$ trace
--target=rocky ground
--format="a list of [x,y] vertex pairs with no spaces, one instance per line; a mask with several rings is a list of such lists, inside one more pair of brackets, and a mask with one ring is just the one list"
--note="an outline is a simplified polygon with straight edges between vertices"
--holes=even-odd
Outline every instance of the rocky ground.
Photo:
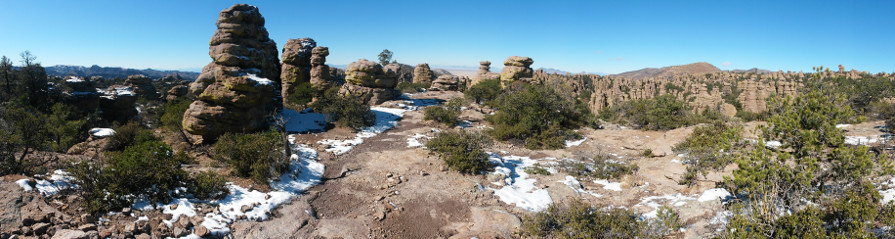
[[[568,147],[560,150],[529,150],[499,141],[488,150],[499,164],[495,171],[510,170],[509,174],[491,172],[483,175],[464,175],[447,169],[438,157],[420,145],[439,131],[450,130],[444,126],[423,120],[423,110],[406,111],[395,128],[365,139],[362,143],[339,155],[326,151],[331,147],[322,140],[353,138],[355,133],[337,128],[326,132],[294,135],[294,143],[318,151],[316,159],[325,166],[320,183],[272,211],[268,220],[236,220],[226,233],[234,238],[516,238],[523,217],[532,213],[529,209],[575,200],[581,200],[606,207],[625,207],[652,217],[659,206],[667,205],[679,212],[686,228],[670,236],[678,238],[700,238],[709,236],[723,225],[725,216],[720,198],[725,193],[713,188],[732,167],[720,173],[713,173],[692,187],[681,186],[676,181],[685,170],[680,157],[670,149],[692,132],[694,126],[668,131],[640,131],[616,125],[605,125],[604,129],[580,129],[586,140],[568,143]],[[1,182],[0,237],[5,238],[14,234],[19,238],[72,238],[186,236],[215,236],[203,223],[203,215],[224,209],[212,206],[195,206],[196,215],[173,218],[172,213],[180,204],[169,205],[165,210],[129,210],[96,219],[77,209],[77,194],[41,195],[34,191],[26,192],[16,183],[25,177],[6,176]],[[619,179],[604,180],[570,176],[558,168],[560,160],[603,155],[613,160],[640,166],[637,172]],[[880,140],[879,121],[840,126],[855,140]],[[484,129],[483,113],[472,107],[463,111],[461,128]],[[463,94],[455,92],[432,92],[412,95],[412,99],[429,99],[448,100]],[[549,175],[528,175],[523,169],[537,162],[553,173]],[[747,137],[754,137],[753,130],[762,123],[752,122],[745,125]],[[406,101],[385,102],[380,107],[405,107]],[[654,153],[650,158],[641,155],[647,148]],[[532,182],[532,187],[527,188],[519,182]],[[244,215],[255,208],[241,208]],[[206,162],[200,167],[214,167],[211,162]],[[245,181],[235,184],[251,188]],[[170,226],[163,220],[173,220]]]

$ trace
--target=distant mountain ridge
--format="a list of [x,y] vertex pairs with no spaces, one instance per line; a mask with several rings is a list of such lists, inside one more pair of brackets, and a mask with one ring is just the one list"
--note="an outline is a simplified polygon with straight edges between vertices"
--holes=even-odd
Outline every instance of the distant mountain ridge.
[[95,76],[100,76],[107,79],[116,78],[125,78],[130,75],[134,75],[141,74],[153,79],[160,78],[173,74],[177,74],[182,78],[190,80],[194,80],[199,76],[199,72],[180,71],[168,70],[142,69],[136,69],[116,67],[101,67],[97,65],[94,65],[90,67],[80,66],[56,65],[54,66],[45,67],[47,74],[53,76],[59,76],[63,77],[68,76],[90,77]]
[[722,70],[706,62],[698,62],[696,63],[664,67],[660,68],[645,68],[640,70],[625,72],[619,74],[615,74],[616,77],[635,79],[645,79],[650,78],[671,76],[683,74],[688,74],[695,75],[719,72]]

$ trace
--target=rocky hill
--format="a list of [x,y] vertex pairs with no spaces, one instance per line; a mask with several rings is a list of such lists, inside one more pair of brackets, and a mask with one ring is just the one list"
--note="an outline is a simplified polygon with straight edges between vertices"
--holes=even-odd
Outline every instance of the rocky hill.
[[95,76],[100,76],[107,79],[122,78],[126,78],[131,75],[143,75],[154,79],[163,77],[174,74],[178,75],[182,78],[190,80],[195,80],[200,74],[197,72],[162,70],[148,69],[136,69],[116,67],[101,67],[97,65],[94,65],[90,67],[80,66],[56,65],[44,68],[49,76],[58,76],[62,77],[69,76],[75,76],[89,78]]
[[659,68],[646,68],[639,70],[626,72],[614,75],[615,77],[633,79],[637,80],[641,79],[654,78],[687,74],[696,75],[719,72],[722,71],[711,64],[704,62],[691,63],[693,64],[671,66]]

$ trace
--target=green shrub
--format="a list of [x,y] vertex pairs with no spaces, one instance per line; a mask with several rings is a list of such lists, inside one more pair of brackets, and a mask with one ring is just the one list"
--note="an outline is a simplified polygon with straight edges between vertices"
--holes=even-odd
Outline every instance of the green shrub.
[[469,99],[478,104],[487,104],[492,100],[496,99],[502,91],[500,80],[496,79],[489,80],[484,80],[477,83],[468,88],[464,93],[466,98]]
[[494,129],[489,132],[491,136],[499,140],[515,140],[524,142],[525,147],[531,149],[556,149],[564,147],[564,140],[575,139],[581,137],[573,129],[580,127],[583,122],[582,114],[575,110],[573,103],[566,100],[548,86],[538,85],[521,84],[517,86],[512,87],[492,101],[492,106],[498,110],[494,115],[487,116],[485,120],[491,123]]
[[158,140],[153,134],[151,130],[143,128],[142,126],[135,122],[130,122],[126,124],[116,127],[114,127],[115,133],[109,137],[109,141],[106,146],[106,149],[112,151],[118,151],[123,150],[127,147],[139,144],[143,142]]
[[646,149],[641,152],[641,156],[648,158],[650,158],[654,156],[652,149]]
[[529,174],[530,174],[551,175],[550,171],[542,167],[540,163],[534,163],[536,164],[531,167],[525,168],[524,171],[525,172]]
[[316,112],[326,115],[329,122],[334,122],[339,126],[359,130],[364,127],[372,126],[375,122],[375,114],[371,111],[369,106],[362,103],[359,97],[349,94],[342,95],[338,93],[338,88],[333,87],[329,89],[319,98],[309,106]]
[[190,186],[187,191],[194,195],[198,199],[202,200],[221,199],[230,192],[226,186],[227,181],[221,176],[213,172],[206,171],[198,174],[192,178]]
[[32,175],[38,172],[43,165],[35,160],[26,156],[40,150],[45,150],[50,144],[48,135],[51,131],[46,123],[46,117],[35,109],[31,108],[26,105],[14,105],[5,107],[0,104],[0,132],[0,171],[3,175],[12,174],[19,174]]
[[184,97],[179,97],[172,101],[168,101],[162,106],[161,113],[160,122],[163,128],[166,128],[170,130],[182,130],[183,115],[189,107],[192,101]]
[[310,103],[318,92],[313,86],[310,82],[303,82],[292,86],[289,88],[289,92],[286,98],[289,103],[288,107],[292,108],[295,110],[300,111],[304,110],[305,106]]
[[679,214],[669,207],[662,205],[657,210],[657,216],[654,222],[654,226],[658,233],[665,234],[677,231],[683,227]]
[[[650,226],[658,224],[662,226],[663,221],[657,222],[653,219],[640,219],[643,217],[626,209],[619,208],[603,209],[588,205],[580,201],[572,201],[568,205],[554,204],[543,211],[524,217],[521,231],[522,237],[545,238],[659,238],[667,234],[669,230],[651,230]],[[665,219],[670,223],[674,223],[673,214],[668,213]]]
[[457,117],[460,115],[460,107],[453,107],[449,105],[443,106],[430,106],[425,108],[424,120],[432,120],[437,122],[442,123],[450,127],[456,126],[458,123]]
[[464,174],[477,174],[491,167],[487,154],[483,149],[490,146],[492,142],[487,136],[478,132],[470,132],[463,130],[457,131],[448,131],[440,133],[437,136],[425,144],[427,148],[437,153],[447,166]]
[[51,108],[51,114],[48,118],[46,124],[54,126],[49,128],[53,151],[60,152],[65,152],[74,145],[87,139],[86,127],[87,125],[87,118],[76,118],[72,113],[70,108],[60,103],[56,103]]
[[719,122],[698,127],[683,141],[674,146],[673,150],[677,153],[685,155],[682,160],[683,164],[687,165],[686,171],[679,182],[681,184],[693,185],[698,179],[699,174],[705,177],[712,170],[720,170],[728,165],[733,163],[740,148],[734,146],[742,146],[742,127]]
[[604,156],[598,156],[594,158],[581,157],[577,160],[565,160],[560,163],[560,170],[577,177],[589,177],[605,179],[618,179],[625,175],[631,174],[639,170],[639,166],[635,164],[627,164],[608,159]]
[[757,121],[763,121],[770,117],[768,116],[770,115],[767,111],[759,113],[755,113],[746,111],[745,110],[741,110],[736,113],[735,117],[737,117],[741,119],[746,122]]
[[430,84],[422,83],[404,82],[402,82],[397,84],[396,89],[399,90],[404,93],[414,93],[421,92],[421,90],[428,89],[430,86]]
[[177,188],[186,186],[188,179],[187,173],[179,167],[185,159],[174,155],[169,147],[159,140],[149,140],[126,148],[121,152],[112,152],[106,165],[83,161],[77,165],[73,171],[76,183],[82,187],[83,196],[86,209],[91,212],[104,212],[131,206],[138,198],[147,198],[151,204],[171,202],[172,192]]
[[606,120],[626,124],[631,124],[636,128],[651,130],[668,130],[695,124],[705,121],[700,115],[693,114],[687,103],[679,100],[674,95],[666,94],[654,98],[625,101],[620,104],[601,111],[600,116]]
[[287,170],[290,163],[288,157],[286,159],[284,146],[280,140],[280,133],[274,130],[269,131],[249,134],[226,133],[218,139],[214,146],[211,154],[214,159],[228,163],[236,176],[250,178],[256,183],[261,184],[265,184],[271,179],[278,176]]

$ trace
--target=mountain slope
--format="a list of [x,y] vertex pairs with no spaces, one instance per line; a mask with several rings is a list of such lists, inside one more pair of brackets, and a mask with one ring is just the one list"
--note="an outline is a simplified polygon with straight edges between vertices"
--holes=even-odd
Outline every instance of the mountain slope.
[[646,68],[639,70],[626,72],[614,75],[617,77],[635,79],[643,79],[657,77],[664,77],[685,74],[696,75],[709,73],[720,72],[721,70],[711,64],[704,62],[691,63],[693,64],[671,66],[660,68]]
[[117,78],[125,78],[130,75],[142,74],[150,78],[160,78],[172,74],[176,74],[185,79],[194,80],[198,77],[199,73],[197,72],[177,71],[146,69],[135,69],[116,67],[102,67],[95,65],[90,67],[78,66],[57,65],[51,66],[45,68],[48,75],[55,76],[77,76],[84,77],[101,76],[108,79]]

